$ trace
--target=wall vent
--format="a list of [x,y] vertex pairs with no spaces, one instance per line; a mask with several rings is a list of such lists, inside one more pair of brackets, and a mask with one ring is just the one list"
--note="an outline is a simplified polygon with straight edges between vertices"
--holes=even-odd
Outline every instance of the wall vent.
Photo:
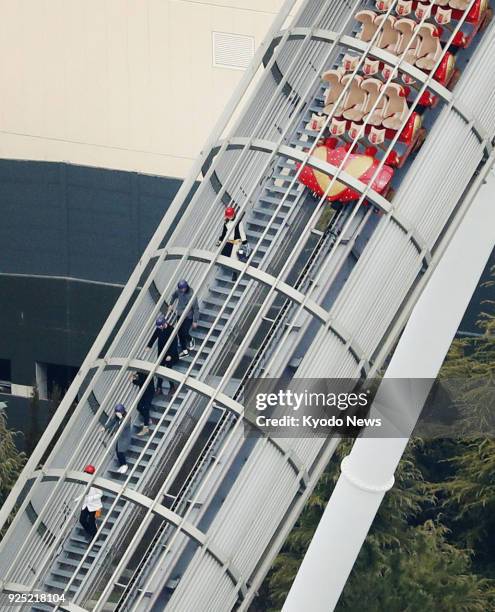
[[255,37],[222,32],[213,32],[213,63],[214,67],[227,68],[241,70],[245,70],[253,57],[255,49]]

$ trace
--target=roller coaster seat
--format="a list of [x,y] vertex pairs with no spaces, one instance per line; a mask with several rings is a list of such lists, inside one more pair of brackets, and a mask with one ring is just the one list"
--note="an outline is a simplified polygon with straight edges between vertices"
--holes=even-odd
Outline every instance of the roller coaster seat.
[[344,87],[351,81],[352,81],[349,88],[348,94],[345,101],[344,118],[351,121],[361,121],[365,113],[365,108],[367,95],[365,91],[360,87],[363,80],[362,76],[356,75],[354,77],[351,75],[346,75],[342,80]]
[[342,80],[344,73],[341,69],[336,69],[334,70],[330,70],[324,73],[322,77],[324,81],[328,82],[329,87],[326,93],[324,112],[328,114],[333,113],[336,117],[343,114],[346,94],[339,103],[338,109],[335,106],[344,88]]
[[395,83],[389,83],[385,89],[385,94],[387,98],[387,103],[384,112],[383,126],[388,129],[397,130],[401,129],[404,120],[409,110],[404,87],[402,85]]
[[362,28],[357,37],[364,42],[370,42],[374,35],[377,29],[377,25],[375,23],[376,14],[370,10],[362,10],[355,14],[355,19],[362,24]]
[[375,18],[375,25],[382,30],[377,40],[377,46],[382,49],[395,53],[400,36],[400,34],[394,27],[396,20],[396,18],[391,15],[386,16],[384,15],[380,15]]
[[416,64],[418,68],[428,71],[432,70],[440,57],[441,57],[443,50],[440,40],[439,30],[434,24],[422,24],[419,31],[421,42],[418,49]]
[[382,86],[382,81],[375,78],[367,78],[361,85],[362,89],[367,92],[367,98],[365,111],[365,115],[364,117],[368,124],[378,126],[382,124],[386,102],[386,97],[382,96],[376,107],[373,109],[375,104],[378,99]]

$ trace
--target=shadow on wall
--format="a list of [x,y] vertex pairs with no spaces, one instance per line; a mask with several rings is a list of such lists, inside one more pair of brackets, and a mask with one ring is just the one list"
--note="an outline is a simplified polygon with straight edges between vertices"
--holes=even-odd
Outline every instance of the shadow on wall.
[[136,262],[142,253],[180,186],[181,180],[173,178],[148,176],[135,173],[76,166],[62,163],[0,160],[0,195],[1,209],[0,240],[0,273],[60,276],[112,283],[125,283]]

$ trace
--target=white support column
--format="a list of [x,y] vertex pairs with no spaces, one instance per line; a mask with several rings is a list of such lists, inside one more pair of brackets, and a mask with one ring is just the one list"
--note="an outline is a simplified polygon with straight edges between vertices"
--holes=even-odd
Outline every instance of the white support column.
[[[334,609],[385,494],[393,486],[395,470],[408,442],[406,437],[361,438],[356,441],[351,452],[342,463],[342,472],[284,605],[283,612],[299,612],[304,609],[313,612],[328,612]],[[389,365],[385,377],[393,379],[433,379],[437,376],[453,338],[495,244],[495,207],[493,201],[495,186],[495,175],[490,171],[487,181],[480,190],[415,307]],[[400,407],[412,418],[417,419],[429,391],[429,384],[422,388],[415,387],[415,396],[410,398],[409,405]]]

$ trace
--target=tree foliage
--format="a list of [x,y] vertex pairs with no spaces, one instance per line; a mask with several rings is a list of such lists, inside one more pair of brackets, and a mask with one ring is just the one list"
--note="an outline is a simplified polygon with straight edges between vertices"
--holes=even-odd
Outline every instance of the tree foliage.
[[3,504],[11,488],[16,481],[19,474],[23,466],[25,459],[24,455],[17,450],[15,443],[15,435],[12,431],[8,429],[6,416],[3,408],[0,408],[0,506]]
[[382,547],[372,537],[367,541],[351,578],[345,588],[337,609],[342,611],[395,612],[420,612],[438,610],[484,612],[495,605],[494,591],[490,581],[472,573],[470,553],[447,542],[447,528],[432,521],[427,521],[419,526],[404,526],[406,546]]
[[[490,576],[495,577],[495,563],[493,557],[493,543],[495,539],[495,352],[495,301],[486,300],[478,322],[483,334],[479,339],[455,340],[441,373],[444,378],[457,377],[462,381],[458,404],[464,426],[464,436],[458,438],[444,459],[450,469],[450,475],[446,480],[435,482],[433,489],[440,499],[443,510],[452,518],[452,528],[460,544],[475,548],[477,561]],[[486,285],[495,286],[492,279]]]
[[[429,485],[424,479],[415,456],[423,451],[424,445],[421,441],[412,441],[396,472],[396,485],[385,498],[336,609],[347,612],[362,610],[377,612],[445,610],[473,612],[484,612],[495,607],[495,596],[491,581],[472,573],[470,550],[455,547],[448,540],[448,529],[438,521],[430,520],[421,521],[423,512],[435,507],[437,500]],[[337,465],[349,447],[343,445],[315,489],[281,553],[276,559],[262,592],[261,610],[280,610],[306,550],[317,526],[338,474]]]

